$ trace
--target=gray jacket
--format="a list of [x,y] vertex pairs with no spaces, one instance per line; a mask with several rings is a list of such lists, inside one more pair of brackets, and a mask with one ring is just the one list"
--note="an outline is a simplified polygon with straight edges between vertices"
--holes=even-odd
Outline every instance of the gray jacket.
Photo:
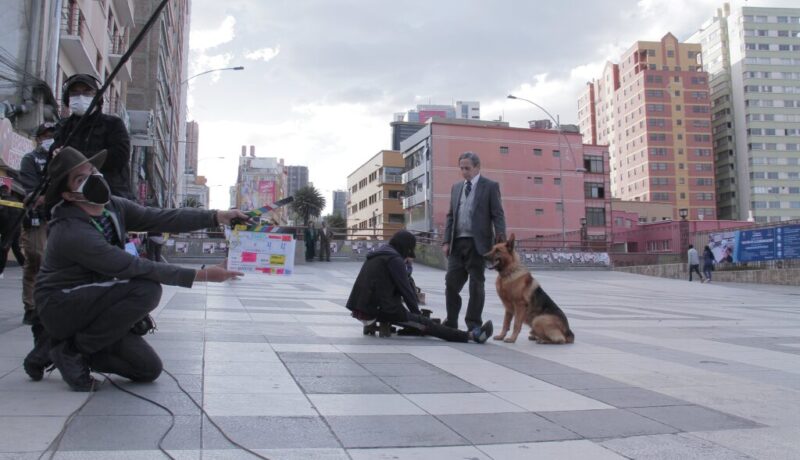
[[[473,191],[474,195],[474,202],[472,226],[472,233],[476,250],[482,255],[488,252],[493,245],[497,235],[505,238],[506,226],[502,205],[499,184],[481,175]],[[453,241],[458,217],[459,201],[463,191],[464,181],[460,181],[452,186],[450,208],[447,214],[444,238],[443,242],[449,244]]]
[[67,291],[87,285],[119,279],[143,278],[165,284],[192,287],[196,270],[164,263],[158,263],[129,254],[124,249],[125,236],[128,230],[177,232],[188,231],[214,226],[214,211],[195,209],[161,209],[144,207],[126,199],[114,196],[106,206],[114,223],[119,245],[110,244],[92,222],[89,215],[77,206],[66,203],[54,207],[43,263],[36,279],[35,299],[37,305],[42,305],[49,296],[58,291]]

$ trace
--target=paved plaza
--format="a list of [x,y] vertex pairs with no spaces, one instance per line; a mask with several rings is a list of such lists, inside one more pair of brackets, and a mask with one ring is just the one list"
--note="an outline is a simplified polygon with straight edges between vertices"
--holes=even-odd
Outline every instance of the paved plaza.
[[[649,459],[798,459],[800,450],[800,288],[693,283],[604,271],[541,272],[538,277],[546,291],[566,312],[576,336],[575,345],[549,346],[528,342],[526,330],[517,343],[451,344],[428,337],[362,337],[361,327],[343,306],[360,265],[351,261],[302,265],[292,277],[249,276],[227,284],[199,284],[193,289],[167,287],[155,315],[159,331],[149,339],[188,395],[165,373],[153,384],[134,384],[115,377],[121,387],[161,403],[175,413],[175,426],[162,445],[177,459],[245,459],[253,456],[229,443],[188,397],[195,398],[216,424],[235,441],[271,459]],[[90,396],[69,391],[56,370],[39,383],[28,380],[20,364],[32,343],[29,328],[21,326],[20,268],[9,268],[0,284],[0,459],[36,459],[59,434],[68,419]],[[61,459],[135,459],[166,458],[155,446],[173,419],[164,409],[125,393],[106,382],[70,421],[54,456]],[[444,315],[444,271],[417,266],[414,274],[436,316]],[[503,311],[494,289],[494,273],[487,273],[487,301],[484,316],[500,326]]]

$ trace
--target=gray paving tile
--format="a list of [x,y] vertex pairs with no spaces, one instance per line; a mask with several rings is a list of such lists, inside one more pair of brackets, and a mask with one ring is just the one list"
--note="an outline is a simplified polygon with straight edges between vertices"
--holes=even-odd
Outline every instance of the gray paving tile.
[[353,360],[343,353],[311,352],[278,352],[278,356],[286,363],[347,363],[354,364]]
[[[101,391],[97,392],[82,410],[80,415],[155,415],[162,416],[168,414],[165,410],[151,403],[113,388],[106,387]],[[169,408],[176,415],[200,416],[200,411],[192,402],[187,395],[181,393],[157,392],[148,394],[145,397]],[[202,404],[202,393],[190,393],[192,398]]]
[[287,362],[285,364],[288,370],[296,377],[303,376],[368,376],[372,374],[357,363],[323,362],[316,363],[300,362]]
[[[214,421],[234,440],[248,448],[254,449],[275,448],[319,448],[342,447],[320,417],[214,417]],[[206,421],[203,425],[203,448],[208,449],[230,449],[235,448],[219,432],[216,428]]]
[[687,405],[686,401],[670,397],[656,392],[641,388],[635,387],[629,387],[625,388],[596,388],[581,390],[574,390],[578,393],[616,407],[623,408],[664,406]]
[[422,360],[408,353],[348,353],[348,356],[355,361],[362,364],[374,363],[387,364],[414,363],[425,363]]
[[347,376],[299,376],[295,378],[305,393],[312,394],[386,394],[395,393],[394,389],[382,381],[378,377],[370,376],[353,377]]
[[[170,425],[171,417],[167,416],[77,416],[70,424],[60,446],[60,450],[140,450],[155,449],[160,438],[166,431]],[[165,439],[163,446],[168,449],[200,449],[200,417],[178,416],[175,419],[175,426]]]
[[746,419],[696,405],[632,408],[630,411],[671,426],[683,431],[704,431],[762,427],[763,425]]
[[419,416],[409,415],[407,416],[331,416],[326,418],[330,426],[345,448],[397,447],[460,445],[470,443],[432,416]]
[[491,414],[455,415],[446,415],[437,417],[449,427],[474,444],[487,444],[531,442],[579,439],[579,435],[533,413],[489,413]]
[[447,375],[444,371],[428,363],[367,363],[362,366],[375,375],[383,377],[386,376],[426,376]]
[[639,436],[601,441],[601,445],[628,458],[648,460],[671,460],[675,459],[690,460],[750,460],[754,458],[744,454],[727,448],[709,441],[702,440],[687,434],[668,434],[664,435]]
[[416,394],[421,393],[459,393],[484,392],[485,390],[449,374],[440,374],[442,375],[420,376],[386,376],[381,378],[384,382],[400,393]]
[[632,388],[631,385],[595,374],[583,372],[581,373],[549,374],[536,374],[535,377],[545,382],[570,390],[602,389],[621,388]]
[[674,428],[622,409],[604,409],[600,410],[593,410],[558,412],[541,412],[541,416],[565,428],[577,433],[586,438],[611,438],[657,434],[675,433],[681,430]]
[[267,342],[266,336],[259,334],[239,334],[231,333],[213,332],[206,334],[206,340],[216,342],[225,342],[248,343],[262,343]]

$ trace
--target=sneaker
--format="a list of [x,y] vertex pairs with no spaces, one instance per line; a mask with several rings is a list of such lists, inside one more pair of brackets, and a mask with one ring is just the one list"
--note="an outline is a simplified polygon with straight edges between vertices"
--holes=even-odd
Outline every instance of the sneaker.
[[89,367],[83,355],[76,350],[74,348],[69,341],[63,341],[51,348],[49,355],[55,366],[60,372],[64,381],[68,384],[73,391],[83,392],[96,391],[98,388],[97,381],[91,376]]
[[471,336],[474,341],[482,344],[486,342],[488,338],[492,336],[493,330],[493,324],[491,320],[484,323],[481,327],[474,328],[471,332]]

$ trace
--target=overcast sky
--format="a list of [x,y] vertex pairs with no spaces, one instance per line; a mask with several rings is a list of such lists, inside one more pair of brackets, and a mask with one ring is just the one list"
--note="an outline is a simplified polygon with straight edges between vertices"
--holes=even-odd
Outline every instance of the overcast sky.
[[[243,65],[246,70],[218,72],[191,80],[189,90],[189,119],[200,123],[199,171],[209,179],[212,208],[228,208],[228,187],[234,183],[241,145],[256,145],[256,155],[283,158],[287,165],[308,165],[311,181],[325,195],[330,213],[331,190],[346,188],[346,176],[379,151],[391,148],[389,124],[393,114],[427,103],[450,104],[457,100],[480,100],[482,119],[506,119],[512,126],[523,127],[529,119],[545,118],[544,114],[525,102],[505,99],[509,93],[534,100],[567,123],[577,122],[577,99],[586,82],[599,75],[606,60],[615,60],[637,40],[656,41],[668,32],[685,41],[723,2],[710,0],[568,0],[553,1],[511,0],[490,2],[474,0],[398,1],[378,0],[192,0],[189,76],[213,68]],[[748,1],[751,6],[792,6],[795,1]]]

